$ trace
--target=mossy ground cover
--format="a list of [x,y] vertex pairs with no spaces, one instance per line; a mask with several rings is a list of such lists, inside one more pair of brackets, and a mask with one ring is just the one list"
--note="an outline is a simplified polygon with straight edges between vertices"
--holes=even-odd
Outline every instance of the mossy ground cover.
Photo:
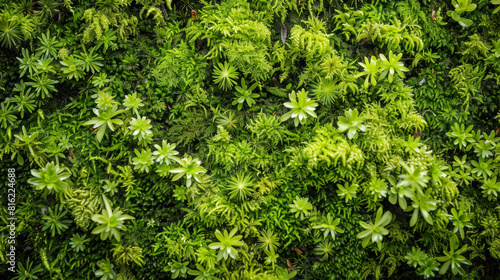
[[499,112],[500,96],[500,2],[496,0],[420,1],[296,0],[201,1],[183,0],[17,0],[0,2],[0,137],[1,179],[0,274],[2,279],[332,279],[498,279],[500,275],[500,178]]

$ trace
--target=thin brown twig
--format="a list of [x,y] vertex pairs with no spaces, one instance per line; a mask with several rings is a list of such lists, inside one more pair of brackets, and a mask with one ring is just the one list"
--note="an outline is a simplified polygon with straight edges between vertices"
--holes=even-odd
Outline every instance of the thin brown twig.
[[55,19],[55,16],[54,18],[49,26],[44,32],[48,30],[51,26],[53,23]]

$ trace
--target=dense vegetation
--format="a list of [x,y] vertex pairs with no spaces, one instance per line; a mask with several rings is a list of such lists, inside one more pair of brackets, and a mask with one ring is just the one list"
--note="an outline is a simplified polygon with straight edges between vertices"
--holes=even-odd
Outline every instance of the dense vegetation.
[[[229,1],[179,0],[0,0],[0,117],[1,199],[0,278],[5,279],[398,279],[500,279],[500,144],[499,129],[500,95],[500,1],[496,0],[364,0],[233,0]],[[15,268],[9,262],[11,217],[16,216]],[[9,179],[15,191],[15,209],[8,204]]]

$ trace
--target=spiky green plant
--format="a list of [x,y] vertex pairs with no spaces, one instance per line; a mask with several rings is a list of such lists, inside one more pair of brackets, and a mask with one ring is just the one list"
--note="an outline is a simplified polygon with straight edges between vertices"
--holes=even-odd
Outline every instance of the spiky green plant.
[[381,250],[383,246],[382,242],[384,234],[388,236],[389,232],[385,227],[390,223],[392,219],[392,214],[388,211],[384,212],[381,206],[377,212],[374,222],[368,222],[361,221],[360,224],[365,230],[357,235],[357,237],[363,239],[362,243],[363,249],[367,246],[371,239],[371,242],[377,243],[378,249]]
[[44,215],[41,219],[45,220],[43,230],[49,229],[53,238],[57,232],[59,234],[68,229],[70,224],[72,223],[72,220],[67,220],[69,219],[64,220],[65,216],[69,211],[63,209],[62,205],[57,205],[54,210],[50,206],[48,209],[48,215]]
[[38,170],[31,170],[31,174],[35,177],[28,180],[28,184],[29,183],[35,186],[36,190],[42,191],[46,191],[49,193],[53,192],[59,193],[64,191],[69,185],[63,181],[70,177],[70,173],[64,172],[64,169],[60,168],[59,165],[55,165],[54,162],[48,162],[46,166]]
[[329,213],[328,213],[326,217],[324,215],[322,218],[322,223],[318,225],[313,227],[315,229],[319,229],[324,232],[324,238],[326,239],[329,235],[331,236],[334,241],[336,232],[341,233],[345,231],[338,227],[338,226],[340,222],[340,218],[333,219],[335,218]]
[[111,263],[109,259],[105,259],[107,260],[101,260],[97,262],[97,264],[99,268],[96,272],[95,270],[95,275],[96,277],[100,277],[100,280],[113,280],[117,279],[117,275],[113,269],[114,265],[112,264]]
[[358,135],[358,131],[366,132],[366,126],[363,124],[366,119],[366,117],[359,116],[359,113],[356,108],[355,110],[350,109],[345,112],[345,116],[338,116],[339,121],[337,123],[339,127],[339,132],[343,132],[347,131],[347,135],[349,139],[356,139]]
[[273,252],[277,250],[277,246],[279,246],[279,238],[271,229],[267,229],[267,230],[261,232],[259,237],[258,238],[258,242],[260,243],[259,247],[263,249],[268,251]]
[[290,117],[294,119],[294,125],[298,126],[299,123],[304,124],[308,116],[308,115],[315,118],[318,116],[314,112],[318,105],[315,101],[308,98],[307,93],[304,89],[298,92],[293,91],[289,94],[290,102],[285,102],[284,106],[291,109],[288,113],[284,114],[281,118],[282,123],[290,118]]
[[255,182],[252,177],[252,176],[241,173],[236,174],[237,177],[233,176],[228,180],[228,184],[226,188],[229,192],[228,193],[231,199],[234,199],[241,202],[245,201],[248,195],[250,195],[255,191],[254,186],[255,186]]
[[215,235],[219,242],[216,242],[209,244],[209,248],[216,250],[219,249],[219,252],[217,257],[217,261],[220,261],[223,257],[226,261],[230,257],[236,260],[238,253],[234,247],[244,246],[244,242],[239,240],[244,236],[240,235],[235,236],[238,229],[235,228],[228,234],[227,230],[224,230],[224,235],[218,230],[216,230]]
[[155,158],[152,154],[151,150],[149,149],[142,149],[139,153],[139,150],[135,149],[134,150],[134,151],[136,155],[137,156],[132,159],[132,163],[134,166],[134,170],[138,170],[142,173],[143,172],[149,173],[150,167],[154,164],[154,160]]
[[137,97],[137,92],[132,93],[134,94],[129,95],[125,95],[125,97],[123,103],[123,104],[126,108],[126,110],[128,110],[132,109],[133,111],[137,116],[139,119],[139,115],[138,111],[139,107],[143,107],[144,105],[140,97],[141,96]]
[[140,141],[146,139],[149,135],[153,133],[151,130],[152,126],[150,123],[152,121],[143,116],[142,118],[133,118],[131,119],[129,128],[132,132],[132,136]]
[[180,159],[173,159],[182,166],[181,167],[170,170],[171,173],[179,173],[173,177],[172,181],[180,180],[178,179],[182,178],[185,174],[186,178],[186,185],[189,189],[192,183],[192,178],[199,183],[201,183],[200,177],[199,179],[200,174],[206,173],[206,169],[200,166],[201,161],[196,158],[194,159],[190,156]]
[[73,235],[69,244],[70,244],[74,251],[78,252],[80,251],[84,251],[85,249],[85,243],[90,241],[90,239],[86,239],[86,235],[81,236],[77,233],[75,234],[73,234]]
[[234,67],[226,61],[224,64],[220,63],[219,61],[218,66],[219,67],[215,66],[214,69],[213,76],[214,82],[218,84],[218,85],[221,89],[226,90],[230,89],[235,85],[237,84],[236,80],[238,77],[238,72],[237,72],[235,67]]
[[10,49],[14,47],[20,43],[21,39],[21,31],[19,27],[19,23],[11,18],[10,14],[6,13],[0,13],[0,39],[1,47],[5,46]]
[[160,147],[159,145],[155,144],[154,146],[157,150],[152,154],[156,157],[156,161],[160,164],[164,164],[169,165],[173,162],[174,162],[176,158],[179,159],[175,156],[180,153],[179,152],[175,150],[174,150],[176,146],[175,144],[168,144],[166,140],[162,140],[162,146]]
[[22,262],[18,262],[18,266],[19,268],[17,271],[17,276],[13,277],[12,280],[24,280],[39,279],[39,277],[35,275],[43,271],[43,268],[42,270],[41,264],[39,264],[33,268],[33,262],[31,261],[29,257],[27,259],[26,266],[23,266]]
[[260,97],[260,95],[256,93],[253,92],[258,85],[257,83],[252,84],[249,88],[246,84],[245,79],[241,78],[241,86],[237,86],[235,87],[236,91],[235,93],[236,97],[232,103],[232,105],[237,105],[238,110],[241,110],[245,102],[247,103],[248,107],[251,107],[256,104],[254,98],[256,98]]
[[291,209],[291,213],[295,213],[295,217],[298,218],[300,217],[301,220],[303,220],[305,216],[309,215],[309,211],[313,209],[312,203],[308,202],[308,198],[301,198],[297,196],[295,200],[293,200],[293,204],[288,205]]
[[118,107],[116,105],[106,110],[102,110],[94,108],[93,111],[96,115],[94,118],[84,123],[83,125],[93,125],[94,129],[98,128],[96,136],[97,139],[100,143],[104,135],[108,126],[113,132],[114,130],[114,124],[119,125],[123,125],[123,122],[120,118],[114,118],[125,111],[121,110],[118,110]]
[[378,59],[377,59],[373,56],[372,56],[369,61],[367,57],[363,58],[365,59],[365,63],[357,62],[363,67],[363,71],[357,74],[356,77],[366,76],[365,81],[363,85],[364,88],[368,88],[370,83],[374,87],[377,83],[377,76],[380,72],[380,69]]
[[123,213],[120,209],[120,207],[116,207],[114,211],[113,211],[107,198],[103,193],[102,196],[105,207],[106,208],[102,210],[102,214],[96,214],[92,216],[92,220],[99,225],[92,231],[92,234],[100,234],[101,240],[105,240],[113,236],[117,241],[121,240],[120,230],[126,231],[126,227],[123,222],[128,219],[136,219],[129,215],[121,214]]
[[409,71],[400,60],[402,56],[402,52],[397,56],[393,54],[392,49],[389,53],[389,60],[382,54],[380,54],[380,59],[378,62],[380,67],[381,73],[379,77],[379,81],[383,79],[387,76],[389,83],[392,83],[394,79],[394,75],[397,74],[401,78],[405,78],[404,72]]

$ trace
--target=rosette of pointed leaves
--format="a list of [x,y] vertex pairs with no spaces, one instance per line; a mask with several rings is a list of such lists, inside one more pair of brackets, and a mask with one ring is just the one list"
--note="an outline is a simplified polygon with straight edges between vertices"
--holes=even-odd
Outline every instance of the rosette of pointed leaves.
[[329,256],[333,255],[334,253],[334,244],[327,240],[323,240],[315,247],[314,252],[315,255],[321,256],[320,260],[323,261],[324,261],[328,260]]
[[392,218],[391,212],[387,211],[384,214],[381,206],[377,212],[374,223],[370,222],[366,222],[360,221],[360,224],[365,230],[357,235],[357,237],[363,239],[362,243],[363,249],[367,246],[371,239],[371,242],[376,242],[379,250],[381,250],[383,246],[382,242],[383,236],[389,234],[389,231],[384,227],[391,222]]
[[382,54],[380,54],[379,66],[380,66],[381,73],[379,77],[379,81],[383,79],[387,76],[389,83],[392,83],[394,78],[394,74],[398,74],[399,78],[405,78],[404,72],[409,71],[400,60],[402,56],[402,53],[396,56],[395,56],[391,50],[389,53],[389,60]]
[[18,263],[19,267],[20,268],[16,271],[18,275],[10,279],[13,280],[24,280],[39,279],[39,277],[35,275],[43,271],[41,264],[39,264],[33,268],[33,263],[30,259],[28,256],[26,266],[25,268],[21,262]]
[[348,182],[345,182],[343,187],[341,184],[337,184],[337,187],[340,189],[336,191],[337,195],[341,197],[342,198],[344,198],[346,203],[350,201],[351,199],[356,198],[357,188],[358,190],[359,185],[354,183],[350,185],[349,184]]
[[232,105],[234,105],[238,104],[237,109],[241,110],[245,101],[249,107],[251,107],[256,103],[254,99],[260,97],[260,95],[256,93],[253,93],[253,90],[258,86],[256,82],[248,88],[247,86],[244,79],[242,77],[241,82],[241,86],[242,87],[238,86],[235,87],[236,91],[235,93],[236,97],[234,101],[233,100]]
[[70,177],[70,174],[66,172],[53,162],[51,162],[46,164],[46,166],[38,170],[31,170],[32,175],[35,177],[28,180],[28,182],[36,187],[36,190],[52,192],[53,190],[57,193],[63,192],[69,185],[63,181]]
[[489,201],[493,200],[497,198],[500,191],[500,182],[497,182],[497,178],[496,176],[492,178],[486,180],[485,179],[483,184],[481,187],[483,195],[483,197],[487,197]]
[[114,181],[104,180],[105,185],[103,187],[104,192],[109,193],[112,197],[117,191],[117,189],[118,183]]
[[430,257],[424,252],[422,252],[420,248],[413,247],[411,252],[408,253],[405,257],[408,261],[408,265],[415,267],[420,266],[418,270],[418,274],[423,276],[427,279],[436,276],[434,272],[439,270],[439,264],[434,258]]
[[215,235],[219,242],[216,242],[209,244],[209,248],[216,250],[219,249],[219,252],[217,257],[217,261],[220,261],[223,257],[226,261],[230,257],[236,259],[238,253],[234,247],[236,246],[240,246],[244,245],[244,241],[239,241],[242,239],[242,235],[233,236],[237,233],[237,228],[235,228],[228,234],[227,230],[224,230],[224,235],[218,230],[216,230]]
[[270,251],[266,249],[264,251],[266,255],[265,262],[267,264],[271,264],[273,269],[275,268],[275,264],[278,258],[279,258],[279,254],[277,254],[274,250]]
[[419,248],[417,248],[413,247],[411,252],[407,252],[409,253],[404,257],[409,261],[406,263],[414,268],[415,268],[419,265],[421,266],[428,257],[428,255]]
[[81,236],[78,234],[73,234],[73,235],[69,244],[70,244],[74,251],[78,252],[81,251],[85,250],[85,243],[91,240],[89,239],[85,239],[86,235]]
[[123,125],[123,121],[120,119],[115,117],[120,114],[124,112],[123,110],[118,110],[116,105],[106,110],[101,110],[94,108],[93,111],[97,116],[90,120],[84,123],[83,125],[93,125],[93,129],[99,128],[96,135],[98,141],[101,142],[107,127],[109,127],[114,132],[114,128],[113,124],[119,125]]
[[463,276],[466,273],[462,267],[463,264],[468,265],[472,264],[464,257],[460,254],[466,251],[468,246],[467,244],[458,250],[457,251],[458,245],[458,239],[454,234],[450,239],[450,249],[448,252],[444,252],[445,256],[437,257],[436,256],[436,260],[443,263],[439,270],[439,274],[445,274],[451,266],[451,270],[454,276],[458,273]]
[[255,182],[252,177],[240,173],[235,176],[231,176],[231,177],[228,181],[227,189],[229,193],[230,198],[237,200],[241,202],[245,201],[247,195],[251,195],[254,191]]
[[41,56],[43,58],[47,58],[51,56],[55,59],[57,58],[57,53],[59,48],[63,47],[63,43],[59,42],[56,36],[51,37],[50,34],[50,29],[49,31],[48,29],[46,34],[42,33],[42,36],[37,38],[41,41],[39,41],[39,46],[37,49],[37,56]]
[[7,46],[9,49],[14,47],[19,44],[22,39],[21,35],[21,31],[19,27],[19,23],[17,21],[11,20],[12,18],[9,13],[6,13],[4,9],[0,15],[0,39],[1,47]]
[[170,173],[170,168],[169,166],[165,164],[160,164],[162,165],[158,165],[156,170],[155,172],[161,177],[167,177]]
[[219,62],[218,65],[218,69],[215,65],[213,74],[214,82],[217,83],[220,88],[224,90],[230,89],[238,82],[234,81],[238,78],[238,73],[236,70],[236,68],[226,62],[223,64]]
[[92,220],[100,225],[92,231],[92,234],[100,234],[101,240],[105,240],[110,237],[114,237],[117,241],[121,240],[120,230],[126,230],[125,224],[123,226],[125,220],[130,219],[136,219],[129,215],[124,215],[122,211],[118,210],[121,209],[117,206],[113,212],[112,209],[106,196],[103,194],[102,196],[105,207],[106,208],[102,210],[102,214],[95,214],[92,218]]
[[301,220],[303,220],[305,216],[309,214],[308,210],[309,211],[313,209],[312,203],[308,202],[308,198],[301,198],[297,196],[295,200],[293,200],[293,204],[288,205],[291,209],[291,213],[295,213],[296,218],[300,217]]
[[139,170],[141,173],[145,171],[147,173],[149,173],[149,169],[151,165],[153,165],[154,161],[154,157],[150,149],[144,150],[146,149],[142,149],[140,153],[137,149],[134,149],[134,151],[137,156],[132,159],[132,161],[135,170]]
[[287,121],[290,117],[294,119],[294,125],[298,126],[299,123],[304,124],[308,116],[309,115],[316,118],[318,116],[314,112],[318,105],[315,101],[308,98],[307,93],[303,88],[301,91],[297,92],[293,91],[289,94],[290,102],[285,102],[284,106],[291,109],[291,111],[285,114],[281,118],[281,122]]
[[263,231],[261,232],[259,238],[258,236],[259,247],[270,252],[274,252],[277,250],[277,246],[279,246],[279,238],[271,229],[267,229],[267,231]]
[[157,150],[152,154],[156,157],[156,161],[160,164],[166,163],[164,164],[169,165],[178,157],[174,157],[180,152],[174,150],[176,146],[175,144],[168,144],[166,140],[162,140],[162,146],[160,147],[159,145],[155,144],[154,146]]
[[41,96],[41,100],[38,100],[38,104],[42,104],[42,99],[50,98],[52,97],[51,92],[58,92],[54,85],[60,82],[56,80],[52,80],[47,74],[43,74],[35,76],[30,76],[31,81],[33,82],[26,82],[25,85],[32,86],[37,97]]
[[387,188],[389,187],[384,179],[380,179],[376,177],[372,177],[372,179],[367,184],[367,188],[365,188],[365,192],[373,196],[373,201],[375,202],[386,197],[388,192]]
[[42,218],[45,220],[43,230],[49,229],[53,238],[57,232],[58,235],[62,232],[67,230],[72,222],[73,221],[68,219],[64,220],[65,216],[69,211],[63,209],[62,205],[57,205],[53,211],[52,208],[48,207],[48,215],[44,215]]
[[402,162],[401,165],[406,172],[407,173],[398,176],[402,179],[397,185],[398,187],[403,186],[407,186],[411,187],[414,192],[419,194],[424,195],[423,189],[422,188],[427,186],[427,184],[430,178],[427,175],[427,171],[422,170],[418,167],[412,166],[414,165],[409,166]]
[[486,158],[493,155],[493,152],[492,152],[495,148],[495,146],[491,143],[481,140],[482,141],[477,142],[474,147],[474,151],[478,157]]
[[329,235],[331,236],[334,241],[336,232],[341,233],[345,231],[337,227],[340,222],[340,218],[334,219],[333,217],[329,212],[325,218],[323,215],[322,219],[323,223],[317,226],[312,227],[315,229],[319,229],[324,232],[324,238],[325,238]]
[[36,68],[37,63],[36,63],[39,58],[39,57],[32,53],[31,55],[28,50],[24,48],[23,47],[21,52],[23,57],[23,58],[16,57],[16,59],[20,61],[20,68],[21,72],[19,77],[23,77],[26,73],[28,70],[30,76],[37,73],[37,66]]
[[201,183],[199,176],[199,174],[206,173],[206,169],[200,166],[201,161],[196,158],[194,160],[190,155],[186,158],[180,159],[174,158],[175,161],[179,163],[182,167],[170,170],[171,173],[179,173],[173,177],[172,181],[180,180],[178,179],[182,178],[185,174],[186,178],[186,187],[190,187],[192,183],[192,178],[196,180],[199,183]]
[[87,72],[91,71],[93,74],[96,72],[98,73],[103,65],[100,61],[103,61],[104,59],[96,53],[94,55],[94,52],[96,48],[94,47],[89,49],[89,52],[86,51],[85,46],[84,44],[83,46],[83,50],[85,51],[80,54],[74,56],[76,57],[82,61],[82,68]]
[[7,105],[3,102],[1,103],[0,104],[0,122],[1,128],[6,129],[10,126],[14,126],[15,121],[17,120],[17,116],[15,114],[15,108],[11,107],[10,103],[7,103]]
[[138,139],[139,141],[147,138],[149,134],[152,134],[151,127],[152,129],[152,125],[150,125],[151,120],[143,116],[142,118],[133,118],[131,119],[129,128],[132,132],[134,138]]
[[430,258],[427,258],[418,270],[417,273],[427,279],[435,276],[435,274],[434,272],[439,270],[439,264],[434,258],[428,257]]
[[60,62],[63,67],[61,67],[62,72],[63,70],[64,76],[68,79],[75,79],[78,81],[79,79],[84,77],[85,73],[83,69],[84,62],[83,61],[78,59],[73,56],[71,56],[67,58]]
[[56,72],[53,68],[52,61],[54,61],[50,58],[43,58],[38,60],[36,65],[37,69],[37,74],[51,73],[55,74]]
[[454,141],[454,145],[459,145],[465,147],[470,143],[475,142],[475,140],[470,132],[471,132],[473,128],[472,124],[466,129],[464,124],[459,125],[458,123],[455,123],[453,127],[451,128],[452,132],[447,132],[446,135],[451,138],[456,138]]
[[419,214],[420,212],[424,218],[426,222],[432,225],[433,224],[433,220],[429,212],[436,210],[438,201],[431,198],[431,194],[432,190],[430,187],[425,193],[425,195],[421,195],[418,193],[412,198],[413,202],[411,206],[407,207],[406,211],[414,210],[410,222],[410,226],[414,226],[418,220]]
[[217,277],[214,275],[220,272],[220,270],[218,269],[210,268],[206,268],[204,267],[200,264],[196,264],[196,266],[197,270],[189,270],[188,273],[190,275],[197,276],[197,277],[193,279],[198,280],[219,280],[221,279]]
[[288,269],[285,269],[279,266],[276,269],[276,275],[277,275],[279,280],[288,280],[292,279],[296,276],[298,272],[295,270],[293,270],[289,272]]
[[97,108],[103,110],[108,110],[106,109],[111,108],[119,103],[115,101],[110,88],[108,87],[107,87],[103,89],[98,91],[97,95],[93,95],[92,97],[97,97],[95,101],[96,105]]
[[94,86],[95,87],[99,89],[103,87],[108,83],[110,82],[110,79],[107,78],[107,74],[105,73],[99,73],[99,75],[93,77],[92,79],[92,83]]
[[110,259],[105,259],[107,260],[102,260],[98,262],[97,263],[100,269],[95,272],[95,276],[100,278],[100,280],[113,280],[117,279],[117,275],[113,269],[114,265],[110,263]]
[[[11,99],[13,103],[17,104],[17,106],[13,108],[18,112],[21,112],[21,118],[24,118],[24,114],[26,110],[30,113],[32,113],[35,108],[35,94],[31,92],[31,88],[26,91],[27,92],[22,92]],[[0,112],[0,116],[4,113]],[[4,117],[0,117],[0,120],[4,119],[2,118]],[[9,122],[10,124],[10,119]]]
[[169,262],[168,262],[166,267],[164,267],[165,272],[166,271],[170,271],[172,274],[171,276],[173,280],[179,277],[185,278],[187,275],[187,271],[189,262],[180,262],[173,260],[175,261]]
[[479,158],[479,161],[472,160],[471,162],[474,167],[471,171],[472,174],[475,174],[478,178],[482,175],[484,179],[485,179],[492,175],[493,171],[496,167],[497,166],[493,163],[493,159],[486,161],[485,162],[483,158]]
[[365,63],[357,62],[363,67],[363,71],[356,75],[356,77],[366,76],[366,78],[364,84],[363,83],[364,88],[368,88],[370,83],[374,86],[377,84],[376,77],[380,70],[379,64],[377,59],[373,56],[372,56],[369,61],[367,57],[363,58],[365,59]]
[[473,217],[473,213],[470,214],[464,213],[464,201],[462,201],[458,212],[455,208],[451,209],[452,215],[448,217],[453,224],[454,228],[453,232],[455,233],[459,230],[462,241],[465,237],[464,227],[470,228],[474,226],[470,223],[471,218]]
[[124,99],[123,104],[126,108],[126,110],[128,110],[132,109],[133,111],[138,117],[139,118],[138,108],[144,106],[140,97],[137,97],[137,92],[135,92],[131,95],[126,95]]
[[390,203],[395,204],[398,202],[402,210],[405,210],[408,206],[406,198],[412,198],[414,197],[414,193],[411,189],[406,186],[398,185],[396,179],[391,174],[389,177],[388,175],[388,180],[392,186],[390,189],[389,194],[389,199]]
[[337,123],[339,127],[339,131],[342,132],[348,131],[347,135],[349,139],[356,139],[358,134],[357,135],[358,130],[361,131],[365,132],[366,131],[366,127],[363,123],[366,119],[366,117],[363,117],[359,116],[359,112],[355,108],[354,110],[350,109],[349,110],[345,112],[345,117],[341,116],[338,117],[339,121]]

